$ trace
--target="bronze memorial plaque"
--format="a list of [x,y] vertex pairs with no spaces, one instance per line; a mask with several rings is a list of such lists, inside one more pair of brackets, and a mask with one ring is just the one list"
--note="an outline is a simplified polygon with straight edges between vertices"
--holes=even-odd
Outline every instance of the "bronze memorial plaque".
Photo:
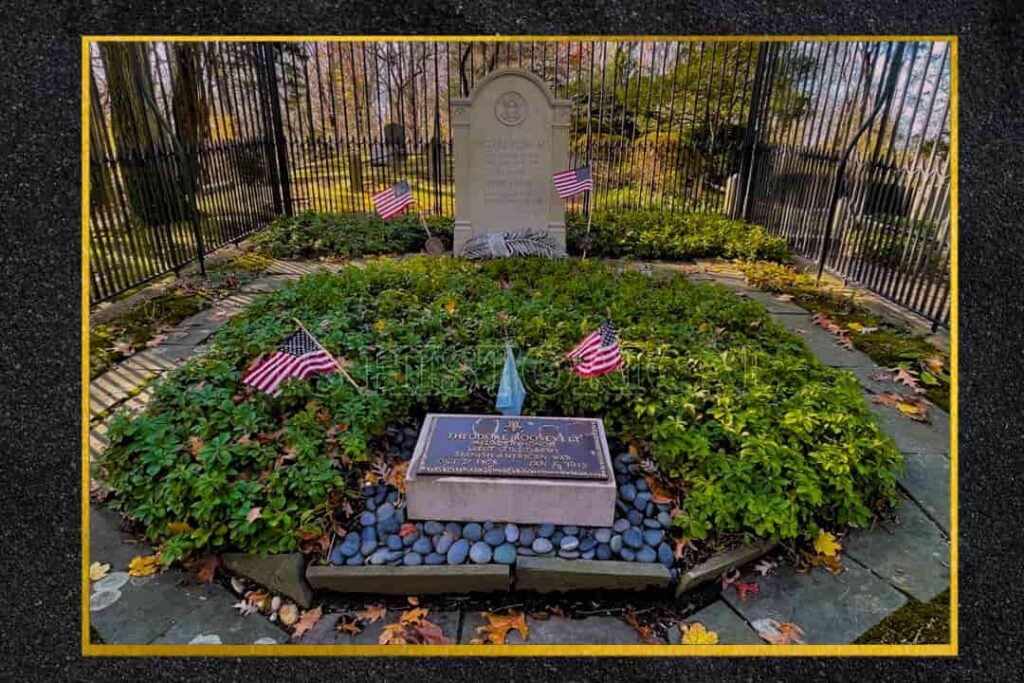
[[431,415],[420,440],[425,439],[424,454],[417,475],[442,475],[593,479],[607,479],[609,474],[605,465],[603,435],[599,420],[587,418],[566,418],[519,416]]

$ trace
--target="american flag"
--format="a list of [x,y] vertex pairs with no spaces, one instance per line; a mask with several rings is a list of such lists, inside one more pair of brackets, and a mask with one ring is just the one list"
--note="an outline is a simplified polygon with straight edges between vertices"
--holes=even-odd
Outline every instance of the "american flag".
[[243,378],[242,382],[274,396],[280,393],[279,385],[285,380],[294,377],[306,379],[314,374],[334,371],[339,368],[333,357],[319,345],[313,337],[304,329],[300,329],[289,337],[275,352],[252,367]]
[[559,172],[553,175],[553,180],[557,191],[560,198],[567,198],[580,192],[592,190],[592,176],[590,166],[587,166]]
[[382,219],[387,220],[400,213],[415,200],[413,196],[409,183],[403,180],[393,186],[373,195],[372,200],[376,211]]
[[595,377],[610,372],[620,367],[623,361],[617,341],[617,334],[615,328],[610,319],[606,319],[597,330],[586,337],[565,356],[576,363],[571,370],[584,378]]

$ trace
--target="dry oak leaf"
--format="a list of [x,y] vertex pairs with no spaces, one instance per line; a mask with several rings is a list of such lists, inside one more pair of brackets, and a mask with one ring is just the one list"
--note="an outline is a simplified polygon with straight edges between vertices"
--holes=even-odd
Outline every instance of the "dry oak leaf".
[[429,610],[425,608],[414,608],[403,613],[400,618],[400,623],[408,626],[415,625],[425,618],[429,614]]
[[215,555],[209,555],[195,561],[192,566],[193,569],[196,573],[196,579],[198,583],[210,583],[215,576],[221,561],[219,556]]
[[[690,539],[686,538],[675,539],[674,557],[678,560],[682,558],[685,549],[697,550],[695,546]],[[671,513],[675,517],[675,512]]]
[[751,623],[762,639],[774,645],[799,644],[804,644],[802,629],[796,623],[786,622],[781,623],[773,619],[765,618],[756,620]]
[[[398,533],[399,536],[403,538],[409,535],[418,531],[416,525],[412,523],[404,523],[401,527]],[[412,602],[410,597],[410,604],[415,605],[419,603]]]
[[418,597],[414,596],[408,596],[407,599],[408,604],[412,606],[417,606],[419,605],[419,601]]
[[837,542],[833,534],[819,529],[819,534],[815,539],[813,545],[816,552],[827,557],[834,557],[838,551],[842,549],[841,544]]
[[167,334],[157,334],[150,339],[146,342],[146,346],[150,348],[157,347],[167,338]]
[[237,609],[240,615],[244,616],[248,616],[254,613],[258,612],[258,608],[244,600],[242,600],[232,605],[233,608]]
[[708,630],[703,624],[696,622],[692,624],[680,623],[682,634],[680,643],[686,645],[714,645],[719,643],[719,637],[717,632]]
[[383,618],[387,613],[387,609],[381,605],[366,605],[364,610],[355,612],[355,614],[358,619],[366,621],[371,624]]
[[197,436],[189,436],[189,447],[191,455],[194,457],[198,456],[200,451],[204,444],[203,440]]
[[130,356],[134,354],[135,350],[130,342],[118,342],[113,345],[113,350],[122,355],[126,357]]
[[395,622],[384,627],[377,642],[382,645],[397,644],[407,644],[405,638],[406,628],[404,624],[400,622]]
[[477,628],[477,632],[483,634],[487,642],[494,644],[505,644],[509,631],[515,629],[522,640],[526,640],[529,632],[525,619],[525,615],[520,612],[510,611],[508,615],[501,615],[483,611],[479,614],[487,620],[489,624]]
[[292,637],[296,639],[300,638],[318,622],[322,615],[322,607],[318,606],[317,608],[303,612],[302,616],[295,625]]
[[92,562],[89,568],[89,577],[91,581],[97,581],[105,577],[108,573],[112,565],[98,562]]
[[346,616],[342,616],[338,621],[335,628],[338,632],[350,634],[354,636],[359,634],[363,629],[360,625],[357,618],[353,618]]
[[155,573],[159,567],[159,555],[152,555],[150,556],[137,556],[129,562],[129,575],[135,577],[149,576]]
[[792,301],[794,297],[790,294],[784,293],[775,297],[778,301],[787,302]]
[[452,640],[445,636],[439,626],[429,621],[424,619],[414,627],[406,629],[405,640],[408,644],[426,644],[430,645],[451,644]]
[[924,389],[920,387],[920,385],[916,377],[915,377],[903,367],[897,367],[892,370],[895,372],[893,380],[913,389],[918,393],[923,393]]
[[753,569],[762,576],[766,576],[772,572],[777,567],[776,563],[766,558],[754,565]]
[[646,476],[645,479],[647,481],[652,501],[656,504],[674,504],[675,498],[665,486],[653,476]]
[[647,644],[657,644],[659,640],[655,637],[652,625],[640,625],[636,612],[630,611],[623,612],[623,618],[638,634],[643,642]]
[[246,521],[250,523],[261,517],[261,507],[252,507],[246,516]]

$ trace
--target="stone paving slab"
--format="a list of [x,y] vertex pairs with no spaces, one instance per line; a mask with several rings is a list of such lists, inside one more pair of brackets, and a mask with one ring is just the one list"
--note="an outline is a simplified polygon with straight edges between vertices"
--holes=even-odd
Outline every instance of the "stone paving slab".
[[207,584],[200,586],[190,585],[191,577],[182,571],[171,570],[151,577],[135,577],[120,589],[121,597],[103,610],[90,612],[90,622],[97,630],[105,643],[132,644],[148,644],[171,628],[179,621],[198,608],[205,602],[213,599],[226,590],[219,585]]
[[[766,641],[762,640],[751,626],[722,600],[718,600],[684,620],[686,624],[702,623],[708,630],[715,631],[718,635],[718,643],[726,645],[767,645]],[[673,645],[680,644],[681,636],[681,629],[679,625],[674,625],[668,630],[667,637],[668,644]]]
[[131,397],[138,388],[157,376],[158,372],[150,370],[141,370],[119,366],[101,375],[90,383],[89,390],[89,406],[92,419]]
[[316,261],[300,260],[282,260],[278,259],[271,264],[266,271],[266,275],[280,275],[287,276],[291,278],[298,278],[316,272],[321,269],[326,269],[334,273],[348,265],[344,262],[338,263],[332,263]]
[[911,498],[927,512],[940,526],[948,534],[951,528],[950,460],[945,454],[905,453],[904,457],[905,471],[899,482]]
[[134,539],[121,531],[123,519],[118,512],[109,508],[93,504],[90,508],[89,517],[90,528],[89,537],[89,556],[91,561],[111,564],[111,571],[127,571],[129,561],[136,556],[153,554],[151,548],[145,544]]
[[808,311],[790,301],[780,300],[777,294],[761,291],[743,291],[740,296],[755,301],[763,305],[770,313],[778,315],[797,315],[809,317]]
[[869,570],[854,562],[846,562],[844,571],[836,577],[819,567],[806,574],[798,574],[792,566],[783,567],[767,577],[752,575],[745,576],[743,580],[757,582],[760,590],[741,601],[734,590],[725,591],[723,598],[750,624],[759,619],[770,618],[780,622],[794,622],[803,629],[807,644],[845,644],[851,642],[886,616],[906,603],[907,597],[874,575]]
[[910,594],[922,602],[926,602],[950,587],[949,556],[948,537],[911,501],[904,499],[891,518],[871,530],[853,532],[846,539],[847,550],[843,554],[866,566],[901,590]]
[[[876,372],[886,372],[886,369],[879,366],[876,365],[872,366],[860,366],[850,369],[857,377],[862,387],[873,394],[896,393],[903,395],[912,395],[915,393],[912,388],[898,382],[877,380],[872,377]],[[870,401],[870,397],[865,397],[865,400]]]
[[928,453],[943,454],[948,457],[950,442],[949,420],[947,414],[933,406],[928,408],[932,423],[921,423],[909,419],[891,407],[875,403],[870,398],[866,397],[869,409],[875,417],[876,422],[882,431],[892,437],[898,449],[905,453]]
[[[544,621],[527,617],[528,636],[526,640],[521,639],[517,631],[510,631],[506,644],[511,645],[525,644],[530,645],[550,644],[555,645],[585,644],[600,645],[640,645],[644,644],[636,631],[622,620],[618,618],[605,616],[593,616],[582,619],[570,619],[562,617],[552,616]],[[481,637],[476,629],[487,624],[486,620],[477,612],[468,612],[463,615],[463,620],[459,644],[468,644],[475,638]]]
[[861,367],[873,367],[877,366],[870,357],[860,351],[843,348],[837,344],[838,337],[827,332],[816,325],[808,318],[804,320],[799,316],[776,314],[771,317],[796,333],[797,337],[801,339],[811,351],[824,365],[835,368],[850,369]]
[[240,615],[232,606],[235,601],[226,593],[219,596],[211,597],[199,607],[178,620],[164,633],[152,641],[152,644],[190,644],[199,636],[217,636],[222,644],[255,644],[258,640],[262,644],[269,644],[268,639],[278,644],[288,641],[288,634],[272,623],[263,614]]
[[246,293],[270,293],[279,289],[289,282],[291,278],[274,275],[267,275],[253,280],[241,286],[239,290]]
[[[339,633],[336,629],[337,622],[342,615],[341,611],[325,614],[304,637],[294,642],[305,645],[379,645],[379,638],[386,625],[399,621],[402,611],[389,611],[386,617],[366,626],[359,634]],[[460,620],[460,613],[456,610],[436,613],[430,612],[426,618],[441,629],[442,633],[454,643],[458,643]]]

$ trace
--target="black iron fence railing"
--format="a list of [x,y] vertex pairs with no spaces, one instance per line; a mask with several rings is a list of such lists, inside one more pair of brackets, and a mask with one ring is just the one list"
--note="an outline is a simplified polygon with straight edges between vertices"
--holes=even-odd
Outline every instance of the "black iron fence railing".
[[95,42],[90,52],[90,300],[102,301],[194,262],[225,244],[239,241],[277,216],[302,211],[371,211],[370,194],[403,178],[409,181],[422,208],[448,216],[454,212],[451,99],[466,95],[477,80],[498,67],[525,67],[546,80],[557,97],[573,101],[570,164],[593,166],[595,192],[566,203],[567,210],[649,208],[727,213],[748,218],[787,238],[796,252],[817,259],[824,253],[824,266],[944,325],[948,320],[949,243],[950,45],[942,42],[558,41],[342,41],[315,42]]

